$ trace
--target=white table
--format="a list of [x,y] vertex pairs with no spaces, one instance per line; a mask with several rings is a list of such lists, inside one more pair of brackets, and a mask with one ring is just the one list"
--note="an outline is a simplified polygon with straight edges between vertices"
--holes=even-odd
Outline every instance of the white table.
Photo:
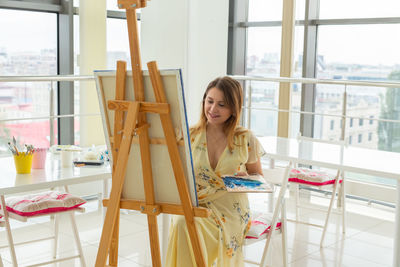
[[16,174],[13,158],[11,157],[0,158],[0,197],[11,194],[26,193],[37,190],[47,189],[97,181],[103,181],[103,195],[107,198],[109,192],[108,187],[108,181],[111,177],[111,170],[109,164],[101,165],[103,166],[63,167],[60,166],[60,162],[59,155],[54,155],[48,152],[47,156],[45,169],[32,169],[31,174]]
[[[105,181],[111,178],[111,171],[109,165],[76,167],[73,166],[65,168],[61,167],[60,164],[59,156],[48,153],[46,161],[45,169],[32,169],[31,174],[16,174],[13,158],[11,157],[0,158],[0,195],[4,195],[20,193],[43,189],[90,182],[95,181]],[[107,193],[109,188],[105,187],[103,193]]]
[[347,146],[308,141],[300,141],[296,139],[273,137],[260,137],[258,138],[266,152],[266,157],[275,160],[291,161],[295,163],[311,165],[335,169],[339,169],[345,172],[352,172],[388,178],[397,179],[397,194],[395,224],[394,247],[393,266],[400,266],[400,246],[399,242],[400,238],[400,153],[381,151],[369,149]]

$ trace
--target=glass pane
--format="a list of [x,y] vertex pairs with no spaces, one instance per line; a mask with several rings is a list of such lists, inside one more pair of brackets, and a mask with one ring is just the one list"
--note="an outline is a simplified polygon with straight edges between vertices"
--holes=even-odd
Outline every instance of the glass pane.
[[289,137],[291,137],[296,138],[298,133],[300,132],[300,118],[301,116],[299,112],[301,108],[301,91],[302,93],[301,87],[301,83],[293,83],[291,87],[291,110],[293,111],[290,115],[290,130]]
[[250,0],[249,3],[248,21],[281,21],[282,19],[282,9],[283,1],[281,0]]
[[[281,27],[249,27],[248,32],[247,58],[246,71],[247,75],[253,76],[280,77]],[[274,108],[278,108],[278,102],[277,98],[279,83],[253,82],[249,83],[253,89],[252,104],[253,109],[250,117],[245,117],[245,121],[251,119],[250,125],[253,130],[259,134],[270,135],[276,135],[277,131],[277,112],[257,109],[259,107],[264,107],[267,103],[271,104]],[[293,71],[293,77],[301,77],[302,71],[302,58],[303,36],[304,26],[297,26],[295,30],[294,55],[293,62],[294,66]],[[292,109],[296,110],[300,110],[301,100],[301,84],[292,84]],[[299,113],[291,113],[291,130],[290,135],[295,137],[299,129],[300,117]],[[268,91],[272,89],[273,93]]]
[[330,0],[320,0],[320,19],[331,19],[354,18],[366,18],[389,17],[400,17],[400,1],[396,0],[382,0],[378,1],[374,0],[338,0],[334,1]]
[[247,75],[254,76],[274,76],[279,77],[280,65],[281,37],[281,27],[272,27],[262,28],[257,27],[257,28],[248,28],[247,51],[247,58],[246,71]]
[[[0,25],[14,25],[10,27],[0,27],[0,75],[7,76],[38,75],[57,75],[57,14],[48,13],[0,9]],[[2,82],[0,86],[0,153],[8,153],[7,144],[14,135],[20,142],[32,144],[36,147],[50,147],[50,121],[42,118],[50,115],[50,101],[49,96],[50,82]]]
[[[283,4],[283,0],[249,0],[248,22],[267,21],[282,21]],[[296,20],[304,20],[305,12],[305,0],[297,0],[296,3]]]
[[[3,143],[4,140],[6,143],[11,141],[13,136],[16,138],[17,142],[18,149],[21,150],[25,144],[33,144],[37,148],[50,148],[50,122],[47,118],[43,120],[26,120],[10,121],[2,122],[0,128],[0,139]],[[55,143],[57,143],[57,121],[55,118],[54,123],[54,133]],[[1,147],[1,153],[9,153],[9,151],[5,147]]]
[[[255,76],[280,77],[280,72],[281,34],[281,27],[251,27],[248,29],[247,52],[246,73],[250,76]],[[304,26],[297,26],[295,29],[294,54],[293,58],[294,70],[293,77],[301,77],[302,67],[302,53],[304,34]]]
[[[345,26],[319,26],[319,33],[317,78],[377,81],[390,80],[400,80],[400,54],[398,50],[400,43],[400,36],[392,33],[400,31],[400,25],[349,25]],[[346,121],[346,137],[351,145],[390,151],[400,151],[400,123],[379,121],[379,119],[385,119],[396,120],[400,119],[399,104],[400,94],[398,89],[392,89],[376,87],[358,86],[347,86],[347,116],[351,116]],[[342,102],[336,101],[334,95],[340,92],[342,96],[343,89],[339,90],[330,89],[325,85],[318,85],[317,90],[316,110],[324,114],[340,113],[336,110],[342,109]],[[315,122],[315,135],[324,138],[337,137],[337,118],[334,124],[334,130],[329,131],[328,125],[331,118],[327,116],[320,116]],[[391,181],[371,176],[368,181],[388,184],[392,184]],[[356,174],[353,179],[357,179]]]
[[125,11],[122,9],[120,10],[118,7],[118,0],[106,0],[107,2],[106,1],[107,6],[107,10],[116,10],[121,11],[121,10]]
[[297,0],[296,3],[296,20],[304,20],[305,18],[305,2],[307,1],[303,0]]
[[[250,129],[257,135],[276,135],[277,127],[277,111],[269,109],[277,109],[278,94],[278,83],[270,82],[251,81],[247,83],[247,86],[246,90],[247,94],[245,100],[245,106],[249,106],[251,104],[251,109],[245,109],[244,116],[246,123],[250,118]],[[249,90],[251,90],[251,103],[249,101]],[[247,126],[249,124],[244,124]]]
[[[127,62],[127,69],[131,69],[131,65],[129,48],[129,44],[126,20],[124,19],[119,19],[107,18],[107,37],[106,35],[107,41],[107,69],[116,70],[116,60],[123,60]],[[74,74],[79,75],[78,57],[79,53],[79,17],[74,15]],[[75,81],[74,88],[74,106],[75,114],[80,114],[80,109],[79,92],[81,83]],[[75,144],[79,145],[80,129],[79,125],[80,121],[80,117],[78,116],[74,118],[75,132],[74,131],[75,139]],[[138,21],[139,35],[140,38],[140,21]]]
[[[125,19],[116,19],[108,18],[107,21],[107,69],[116,69],[116,60],[123,60],[127,62],[127,69],[132,69],[131,66],[130,54],[129,47],[129,43],[127,27],[127,23]],[[140,37],[140,22],[138,22],[139,34]]]
[[[318,84],[316,87],[315,113],[320,114],[327,114],[325,115],[316,115],[314,123],[314,137],[318,139],[329,140],[340,140],[342,128],[341,127],[341,117],[337,117],[342,115],[343,99],[344,90],[344,86],[336,85],[322,84]],[[335,116],[328,116],[330,115],[337,115]],[[346,123],[349,124],[349,121]]]
[[[400,54],[398,49],[400,46],[400,34],[394,34],[400,32],[400,24],[381,24],[377,25],[355,25],[335,26],[319,26],[318,35],[318,74],[320,78],[327,74],[332,77],[334,73],[341,76],[336,79],[346,78],[354,80],[366,79],[371,80],[385,80],[393,69],[399,68]],[[360,78],[359,74],[362,74]]]
[[[385,80],[400,80],[400,54],[398,50],[400,43],[400,36],[391,34],[393,32],[400,31],[400,25],[355,25],[351,26],[320,26],[319,33],[317,78],[378,81]],[[396,90],[376,87],[350,86],[346,89],[348,94],[347,107],[347,115],[356,117],[396,119],[400,118],[395,110],[397,109],[393,102],[397,97]],[[363,146],[388,150],[396,150],[394,140],[388,141],[385,129],[393,131],[393,138],[399,138],[400,144],[400,133],[396,132],[392,123],[380,122],[364,123],[360,126],[360,118],[348,119],[346,126],[346,136],[352,136],[352,143]],[[322,93],[317,96],[316,109],[325,109],[320,111],[330,113],[319,101],[324,104],[327,100],[333,106],[332,99]],[[363,135],[361,144],[356,142],[359,134]],[[372,141],[367,138],[368,133],[372,133]],[[319,85],[318,88],[326,88],[326,85]]]

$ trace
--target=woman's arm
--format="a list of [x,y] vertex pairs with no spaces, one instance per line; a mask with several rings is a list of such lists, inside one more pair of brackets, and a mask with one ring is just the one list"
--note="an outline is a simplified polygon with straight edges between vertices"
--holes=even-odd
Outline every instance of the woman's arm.
[[246,167],[247,172],[241,172],[235,173],[235,175],[240,176],[254,175],[255,174],[263,175],[261,163],[260,158],[259,158],[257,162],[253,163],[249,163],[245,165]]
[[251,175],[254,174],[256,174],[263,175],[261,163],[260,158],[258,158],[257,162],[253,163],[249,163],[245,165],[247,170],[247,173]]

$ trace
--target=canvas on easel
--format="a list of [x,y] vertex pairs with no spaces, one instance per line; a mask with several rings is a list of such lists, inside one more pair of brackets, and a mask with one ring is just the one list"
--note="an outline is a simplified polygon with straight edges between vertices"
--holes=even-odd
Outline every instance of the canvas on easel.
[[[162,70],[160,72],[170,110],[177,141],[180,142],[179,150],[185,173],[193,206],[197,206],[197,200],[194,177],[190,154],[190,142],[187,119],[183,84],[180,70]],[[181,204],[175,181],[172,166],[170,161],[167,147],[163,145],[152,144],[150,147],[154,185],[155,189],[156,201],[161,202],[177,204]],[[100,107],[104,126],[110,125],[105,128],[107,147],[111,148],[110,139],[114,131],[114,111],[107,108],[107,101],[115,99],[116,71],[96,71],[95,74],[98,95],[102,103]],[[142,170],[141,164],[137,164],[141,161],[139,144],[134,141],[131,147],[123,190],[121,197],[127,199],[145,200]],[[150,125],[148,130],[150,138],[154,140],[160,140],[164,138],[164,135],[159,115],[154,113],[147,113],[147,121]],[[155,102],[155,98],[148,71],[143,71],[145,98],[147,102]],[[125,100],[130,101],[134,101],[132,72],[127,72],[125,91]]]
[[200,267],[206,266],[194,217],[207,217],[211,215],[208,209],[197,207],[197,203],[188,129],[181,76],[179,71],[168,71],[161,73],[154,61],[147,64],[149,72],[144,72],[141,66],[136,9],[146,7],[147,0],[118,0],[118,7],[126,11],[132,71],[130,76],[126,71],[126,62],[117,61],[117,72],[96,72],[98,93],[105,135],[107,136],[107,144],[112,156],[112,186],[109,199],[104,199],[103,203],[107,208],[97,256],[95,266],[100,267],[106,266],[107,258],[110,266],[118,266],[119,226],[119,212],[121,208],[140,211],[147,216],[148,228],[152,261],[153,266],[161,266],[160,246],[159,242],[157,216],[161,213],[184,215],[196,263]]

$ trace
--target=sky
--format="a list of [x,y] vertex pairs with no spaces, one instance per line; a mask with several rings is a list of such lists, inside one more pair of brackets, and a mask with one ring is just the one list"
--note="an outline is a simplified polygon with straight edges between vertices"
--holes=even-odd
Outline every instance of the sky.
[[[387,65],[400,64],[400,24],[393,25],[368,25],[336,26],[319,26],[319,41],[318,51],[320,55],[324,55],[326,62],[354,63],[376,65],[382,64]],[[5,46],[9,52],[22,51],[38,51],[44,48],[55,48],[57,43],[56,36],[56,14],[8,10],[0,10],[0,25],[9,25],[0,29],[0,49]],[[320,0],[320,19],[357,17],[400,17],[400,0]],[[266,52],[280,54],[281,31],[280,27],[268,28],[254,28],[249,30],[248,54],[262,57]],[[249,21],[272,20],[280,20],[282,12],[282,0],[249,0]],[[107,23],[108,31],[107,45],[109,50],[116,51],[128,51],[126,27],[123,21],[114,19]],[[302,53],[303,43],[303,32],[302,27],[296,27],[295,38],[295,58]],[[297,0],[296,19],[304,19],[304,0]],[[107,5],[109,9],[117,10],[116,4],[118,0],[108,0]],[[78,19],[75,19],[75,29],[78,29],[77,25]],[[79,2],[75,0],[74,5],[79,6]]]

